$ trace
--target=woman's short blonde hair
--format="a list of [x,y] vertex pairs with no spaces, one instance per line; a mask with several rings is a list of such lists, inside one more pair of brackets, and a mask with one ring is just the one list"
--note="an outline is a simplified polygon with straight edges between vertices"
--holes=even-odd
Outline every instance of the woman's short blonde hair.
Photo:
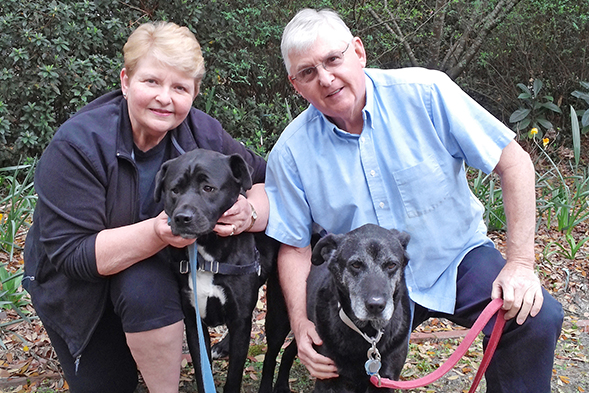
[[205,67],[200,45],[193,33],[186,27],[180,27],[174,23],[161,21],[159,22],[142,24],[131,34],[123,48],[124,60],[124,66],[128,74],[132,76],[140,60],[146,56],[151,55],[164,64],[182,72],[194,78],[197,91],[205,73]]

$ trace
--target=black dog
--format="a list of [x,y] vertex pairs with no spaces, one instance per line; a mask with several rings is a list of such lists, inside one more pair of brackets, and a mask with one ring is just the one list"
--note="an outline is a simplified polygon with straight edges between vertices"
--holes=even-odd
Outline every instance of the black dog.
[[[212,231],[221,215],[236,202],[239,194],[251,188],[252,182],[248,166],[240,155],[227,156],[210,150],[196,149],[163,164],[156,177],[155,202],[163,197],[165,210],[170,220],[172,233],[188,238],[196,238],[199,260],[199,270],[197,274],[197,286],[198,304],[210,360],[210,340],[207,328],[227,324],[229,345],[229,363],[224,392],[239,392],[249,346],[253,311],[257,302],[259,287],[268,279],[267,293],[268,305],[266,321],[266,332],[270,342],[271,331],[282,337],[289,328],[283,299],[276,275],[276,257],[279,243],[263,234],[243,233],[237,236],[219,237]],[[198,391],[203,391],[194,298],[189,274],[179,274],[181,284],[188,345],[197,376]],[[186,273],[188,264],[185,260],[177,270]],[[272,352],[279,353],[281,341],[274,339],[278,348],[272,348]],[[275,369],[270,357],[268,368]]]
[[[384,390],[370,384],[368,371],[390,379],[398,379],[407,355],[410,327],[410,304],[404,276],[404,269],[408,261],[406,250],[410,235],[393,229],[387,230],[374,224],[368,224],[343,235],[330,234],[320,239],[313,250],[312,259],[313,264],[307,282],[307,315],[315,324],[324,345],[315,348],[322,354],[332,359],[338,367],[339,378],[316,381],[314,392],[380,392]],[[289,362],[296,351],[290,346],[283,355],[282,362]]]

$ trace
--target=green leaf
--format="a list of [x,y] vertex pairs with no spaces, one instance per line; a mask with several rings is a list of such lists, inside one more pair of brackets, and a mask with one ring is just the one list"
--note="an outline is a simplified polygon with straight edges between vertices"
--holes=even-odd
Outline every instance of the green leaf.
[[532,94],[532,93],[529,88],[525,85],[521,83],[518,83],[517,86],[518,87],[525,93],[527,93],[531,98]]
[[530,93],[523,92],[525,93],[521,93],[518,95],[518,99],[522,99],[524,100],[533,98],[532,97]]
[[541,90],[543,86],[543,84],[541,80],[539,79],[535,79],[533,85],[533,87],[534,95],[537,96]]
[[531,121],[531,119],[530,118],[526,118],[522,120],[518,125],[521,130],[525,129],[530,125]]
[[524,119],[530,114],[531,110],[526,108],[521,108],[512,113],[509,120],[512,123],[516,123]]
[[573,149],[576,167],[579,165],[580,155],[580,149],[581,145],[580,138],[580,129],[577,115],[575,109],[570,105],[571,124],[573,141]]
[[551,122],[542,117],[538,117],[536,120],[542,127],[548,130],[553,128],[553,126]]
[[547,103],[543,103],[542,106],[543,107],[552,111],[556,113],[562,113],[561,109],[555,104],[551,102],[545,102]]
[[589,110],[586,110],[583,115],[581,121],[581,125],[582,123],[583,127],[589,126]]

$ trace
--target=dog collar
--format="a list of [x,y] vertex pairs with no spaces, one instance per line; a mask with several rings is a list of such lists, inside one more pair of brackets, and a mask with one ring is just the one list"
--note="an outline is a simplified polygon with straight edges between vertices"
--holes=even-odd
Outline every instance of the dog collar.
[[228,275],[242,275],[255,273],[259,275],[260,273],[260,268],[259,260],[258,256],[253,263],[245,265],[235,265],[226,263],[222,263],[216,260],[210,261],[206,260],[199,252],[197,259],[198,265],[198,270],[201,271],[211,272],[215,274]]
[[[242,275],[255,273],[260,275],[261,271],[261,267],[259,262],[260,256],[259,252],[256,247],[255,252],[256,256],[253,263],[245,265],[237,265],[216,261],[218,260],[206,260],[198,251],[197,256],[197,268],[199,271],[212,272],[213,274],[230,275]],[[180,262],[180,274],[186,274],[189,272],[189,264],[184,260]]]
[[376,337],[372,338],[365,333],[360,330],[347,315],[341,306],[339,308],[339,317],[346,325],[359,334],[368,342],[372,344],[375,344],[379,342],[385,330],[383,329],[378,330]]
[[339,317],[346,325],[359,334],[371,345],[367,353],[368,360],[366,362],[364,367],[368,376],[377,375],[381,367],[381,355],[376,345],[382,337],[384,332],[384,328],[378,330],[376,337],[370,337],[359,329],[353,322],[345,312],[339,303]]

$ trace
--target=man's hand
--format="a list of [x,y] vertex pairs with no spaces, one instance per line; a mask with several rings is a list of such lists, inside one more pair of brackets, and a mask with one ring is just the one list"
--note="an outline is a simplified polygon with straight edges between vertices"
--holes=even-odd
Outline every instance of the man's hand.
[[517,316],[516,322],[520,325],[524,323],[528,316],[535,317],[541,309],[543,302],[543,295],[540,281],[534,272],[530,267],[521,265],[514,262],[508,262],[493,283],[492,298],[502,298],[504,303],[502,308],[507,311],[504,318],[508,320]]
[[300,360],[306,367],[311,375],[312,376],[321,379],[328,379],[338,377],[337,368],[331,359],[320,354],[316,351],[313,345],[322,345],[322,341],[316,331],[315,326],[310,320],[304,320],[298,324],[298,327],[295,332],[295,337],[298,348],[298,355]]

